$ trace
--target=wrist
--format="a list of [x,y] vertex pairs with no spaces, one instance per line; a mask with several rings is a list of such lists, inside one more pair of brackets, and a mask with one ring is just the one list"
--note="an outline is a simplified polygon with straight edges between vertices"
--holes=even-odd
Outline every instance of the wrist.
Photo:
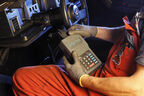
[[97,27],[92,26],[91,31],[91,35],[92,37],[96,37],[98,31]]
[[90,75],[86,74],[85,74],[81,76],[79,80],[79,85],[82,87],[84,87],[82,83],[82,79]]

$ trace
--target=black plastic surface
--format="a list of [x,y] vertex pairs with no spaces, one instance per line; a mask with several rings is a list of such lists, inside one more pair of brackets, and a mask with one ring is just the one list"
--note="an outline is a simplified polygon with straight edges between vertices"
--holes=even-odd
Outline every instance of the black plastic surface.
[[21,47],[25,47],[29,45],[39,38],[41,36],[47,32],[52,26],[45,27],[41,26],[34,26],[29,29],[14,37],[10,38],[1,38],[0,41],[0,47],[5,47],[14,48]]

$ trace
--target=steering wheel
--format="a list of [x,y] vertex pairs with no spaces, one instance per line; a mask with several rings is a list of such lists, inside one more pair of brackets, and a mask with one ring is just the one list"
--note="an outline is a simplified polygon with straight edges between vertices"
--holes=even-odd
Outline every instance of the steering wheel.
[[71,27],[73,25],[78,23],[88,25],[89,23],[89,18],[87,4],[85,0],[60,0],[60,9],[62,14],[61,14],[63,17],[64,26],[67,28]]

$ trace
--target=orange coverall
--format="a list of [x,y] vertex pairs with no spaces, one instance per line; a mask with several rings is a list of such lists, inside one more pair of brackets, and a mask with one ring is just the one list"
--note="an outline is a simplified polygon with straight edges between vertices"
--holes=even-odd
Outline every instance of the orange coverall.
[[[13,77],[13,89],[15,96],[102,96],[104,95],[100,93],[86,88],[82,88],[72,80],[71,79],[67,72],[66,72],[64,67],[62,67],[54,65],[39,65],[41,66],[37,66],[27,67],[21,68],[17,70]],[[139,37],[134,29],[127,23],[128,21],[126,17],[124,18],[126,31],[125,36],[115,43],[110,52],[104,67],[100,69],[93,73],[93,76],[104,78],[104,77],[123,76],[129,76],[133,74],[135,72],[136,68],[135,58],[137,55],[138,48],[139,42]],[[134,39],[134,41],[128,41],[128,35],[132,36]],[[131,45],[133,42],[134,46]]]

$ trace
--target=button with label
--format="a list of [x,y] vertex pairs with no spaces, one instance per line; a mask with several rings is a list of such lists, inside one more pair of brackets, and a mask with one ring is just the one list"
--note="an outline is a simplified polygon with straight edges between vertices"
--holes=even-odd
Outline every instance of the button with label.
[[84,60],[86,60],[85,56],[83,59]]
[[89,53],[88,56],[91,56],[93,54]]
[[85,64],[85,62],[82,63]]
[[96,60],[97,59],[93,59],[94,63]]
[[94,66],[96,64],[94,63],[93,63],[89,65],[90,68]]
[[98,63],[98,61],[95,61],[95,63]]
[[91,55],[90,58],[93,58],[93,55]]
[[91,59],[94,60],[96,58],[94,57]]
[[85,62],[88,62],[88,60],[85,60]]
[[87,67],[87,71],[89,68],[90,67]]
[[87,67],[87,64],[83,65],[86,67]]

